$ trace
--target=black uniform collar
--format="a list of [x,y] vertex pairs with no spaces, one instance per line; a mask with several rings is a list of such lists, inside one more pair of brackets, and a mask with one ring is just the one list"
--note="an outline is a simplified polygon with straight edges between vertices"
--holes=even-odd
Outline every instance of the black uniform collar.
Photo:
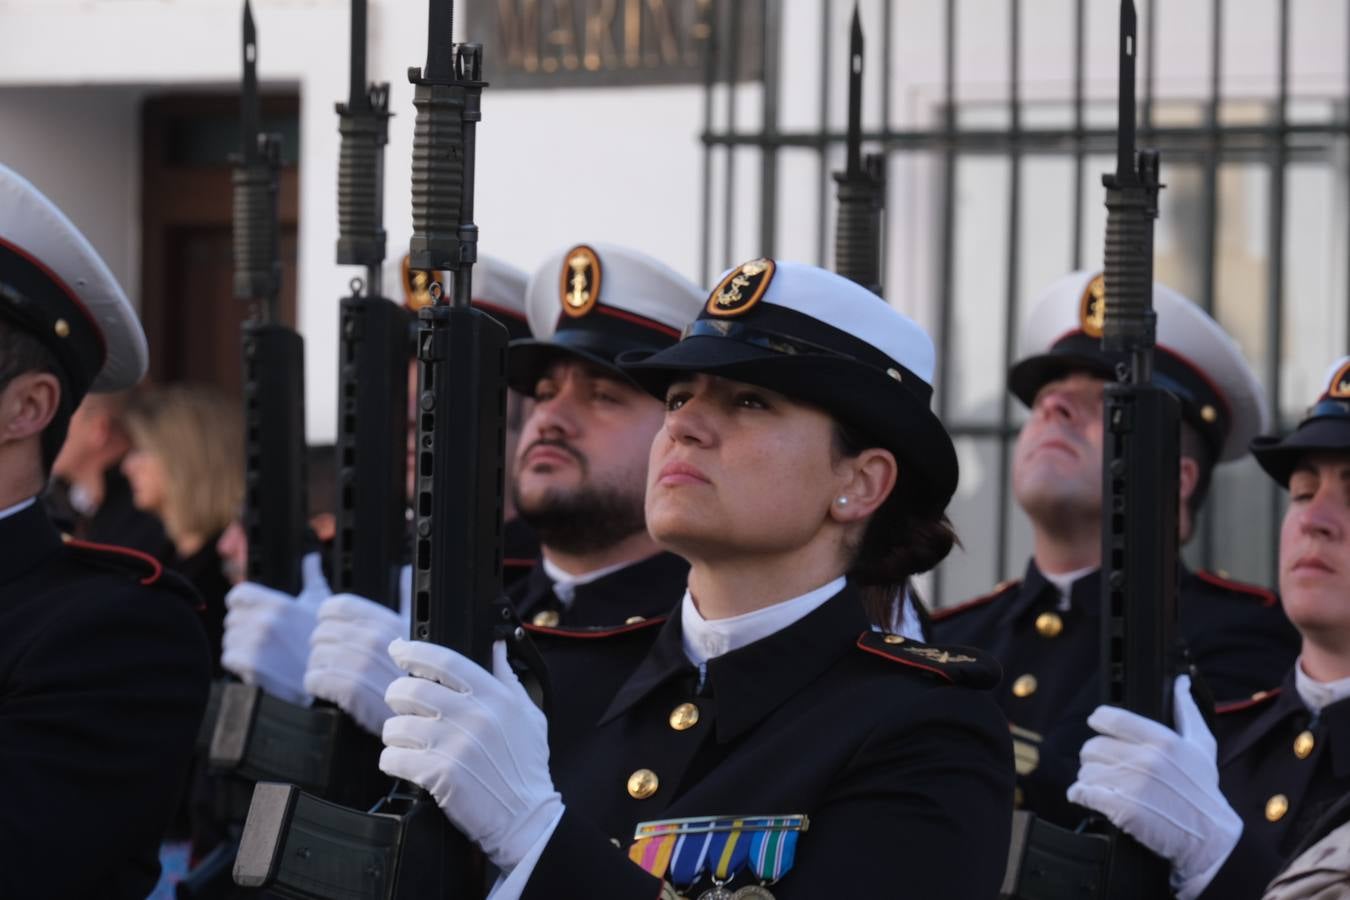
[[[567,626],[612,626],[620,624],[635,615],[650,617],[671,613],[683,591],[687,580],[688,562],[673,554],[662,551],[588,583],[577,586],[573,600],[564,618]],[[546,610],[562,610],[562,605],[553,592],[553,583],[540,563],[536,563],[526,578],[516,608],[519,616],[527,622],[536,613]]]
[[[1222,767],[1249,749],[1287,721],[1296,717],[1306,722],[1312,719],[1312,713],[1304,704],[1297,690],[1293,667],[1282,682],[1279,694],[1260,711],[1247,727],[1240,729],[1222,749],[1219,761]],[[1350,777],[1350,698],[1325,706],[1316,718],[1325,725],[1334,774],[1338,778]]]
[[4,548],[0,555],[0,584],[11,582],[27,572],[36,568],[57,552],[62,546],[61,536],[49,518],[42,503],[38,501],[23,510],[0,521],[0,547]]
[[[1047,597],[1052,600],[1052,605],[1057,605],[1059,597],[1058,588],[1041,572],[1032,557],[1028,562],[1025,575],[1013,597],[1005,604],[1000,620],[1001,625],[1010,627],[1024,617],[1040,611]],[[1080,578],[1071,585],[1071,606],[1088,616],[1096,617],[1098,612],[1100,588],[1100,570],[1096,569]]]
[[[716,732],[719,743],[733,740],[803,689],[855,646],[857,635],[869,627],[858,592],[850,585],[797,622],[763,639],[708,661],[707,672],[716,706]],[[663,627],[650,652],[618,692],[601,719],[601,725],[618,717],[670,680],[688,673],[693,667],[684,653],[681,617],[673,614]]]

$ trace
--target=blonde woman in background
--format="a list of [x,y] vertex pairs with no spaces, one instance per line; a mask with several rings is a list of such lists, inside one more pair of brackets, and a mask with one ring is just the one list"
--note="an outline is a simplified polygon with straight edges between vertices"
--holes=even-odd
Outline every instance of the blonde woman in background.
[[126,410],[126,425],[133,447],[121,463],[137,508],[160,517],[177,556],[171,567],[191,581],[204,602],[204,623],[212,644],[213,662],[219,670],[225,595],[229,588],[216,547],[217,539],[237,513],[243,498],[243,460],[241,415],[238,402],[227,398],[214,388],[201,385],[177,385],[147,389],[133,399]]

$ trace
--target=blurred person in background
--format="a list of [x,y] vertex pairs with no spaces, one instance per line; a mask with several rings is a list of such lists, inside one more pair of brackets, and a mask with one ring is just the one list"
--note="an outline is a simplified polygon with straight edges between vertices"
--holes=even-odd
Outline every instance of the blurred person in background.
[[242,423],[239,403],[204,385],[177,385],[146,390],[128,404],[125,423],[133,446],[121,465],[130,484],[135,507],[161,518],[175,554],[170,566],[196,586],[204,605],[203,615],[218,676],[224,613],[224,597],[230,586],[224,574],[216,543],[239,509],[243,495]]
[[143,552],[165,563],[173,561],[173,550],[158,517],[133,505],[130,485],[119,466],[132,445],[123,420],[132,390],[107,394],[91,394],[86,396],[71,418],[66,440],[53,465],[51,482],[43,500],[53,520],[65,533],[82,540],[125,547]]

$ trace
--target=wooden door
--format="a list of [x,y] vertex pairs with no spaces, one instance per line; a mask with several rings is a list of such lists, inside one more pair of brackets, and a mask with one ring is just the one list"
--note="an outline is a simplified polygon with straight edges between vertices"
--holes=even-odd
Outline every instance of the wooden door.
[[[239,152],[238,97],[178,95],[148,99],[143,110],[142,269],[141,312],[150,345],[150,377],[159,383],[189,381],[210,383],[235,396],[240,393],[241,377],[239,326],[250,313],[248,304],[232,299],[231,154]],[[284,160],[280,183],[280,224],[283,279],[279,310],[282,322],[294,326],[296,311],[296,237],[298,225],[298,97],[269,95],[263,101],[264,128],[282,133]]]

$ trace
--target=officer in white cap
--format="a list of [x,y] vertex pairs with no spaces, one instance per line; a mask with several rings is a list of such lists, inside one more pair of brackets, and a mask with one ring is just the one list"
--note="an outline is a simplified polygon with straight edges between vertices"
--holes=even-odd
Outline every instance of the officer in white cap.
[[1171,863],[1178,898],[1257,899],[1285,860],[1309,850],[1299,865],[1303,878],[1285,872],[1279,898],[1345,896],[1345,838],[1310,849],[1350,817],[1345,799],[1350,793],[1350,357],[1342,357],[1329,367],[1320,393],[1297,428],[1285,437],[1263,436],[1250,441],[1251,452],[1267,474],[1290,494],[1280,540],[1279,582],[1285,608],[1303,638],[1298,659],[1270,689],[1219,708],[1212,735],[1181,681],[1175,699],[1176,732],[1118,708],[1104,706],[1093,713],[1090,723],[1100,733],[1083,748],[1083,765],[1070,793],[1076,801],[1099,812]]
[[[1034,305],[1019,332],[1020,357],[1008,374],[1009,389],[1031,411],[1014,447],[1012,493],[1033,524],[1034,548],[1023,579],[1001,584],[991,593],[934,615],[933,632],[937,640],[980,647],[996,655],[1006,674],[998,696],[1016,737],[1020,797],[1026,808],[1069,827],[1084,815],[1065,801],[1065,791],[1077,768],[1079,747],[1091,735],[1085,720],[1098,700],[1102,464],[1102,389],[1124,358],[1103,352],[1100,340],[1107,302],[1101,273],[1076,272],[1055,282]],[[1261,388],[1234,341],[1198,306],[1164,285],[1153,285],[1157,327],[1154,379],[1178,396],[1182,409],[1180,535],[1186,541],[1209,484],[1213,466],[1243,456],[1247,442],[1266,424]],[[1275,681],[1297,653],[1297,638],[1272,592],[1204,572],[1180,573],[1179,630],[1210,690],[1220,699],[1243,698]]]
[[[620,371],[613,361],[622,351],[659,349],[671,345],[702,304],[703,292],[669,267],[636,250],[604,244],[587,244],[553,254],[539,267],[523,292],[531,333],[513,341],[508,355],[509,382],[517,398],[533,398],[512,459],[510,483],[518,522],[538,533],[539,547],[526,561],[526,574],[507,586],[508,597],[529,628],[560,629],[584,627],[593,635],[668,613],[683,593],[688,564],[674,555],[661,552],[646,533],[642,507],[648,450],[661,419],[661,406]],[[322,605],[303,684],[310,693],[335,703],[376,735],[391,712],[383,697],[386,686],[400,674],[386,651],[390,641],[408,634],[407,625],[395,615],[363,599],[340,594]],[[500,293],[477,305],[505,321],[519,310]]]
[[541,543],[540,565],[509,593],[521,619],[538,627],[612,627],[669,612],[683,592],[687,567],[678,557],[660,551],[647,534],[643,509],[648,449],[661,421],[661,404],[641,390],[614,362],[624,352],[660,350],[673,344],[699,311],[705,292],[662,262],[630,248],[599,243],[576,245],[549,256],[532,276],[526,298],[534,338],[512,342],[508,363],[511,388],[535,400],[516,454],[513,497],[519,516],[537,532]]
[[943,511],[957,483],[956,457],[947,434],[929,408],[934,346],[918,326],[853,282],[813,266],[758,258],[728,271],[678,345],[620,358],[630,375],[665,403],[664,421],[652,444],[645,505],[652,538],[690,561],[689,587],[670,618],[598,637],[559,630],[534,634],[554,678],[554,703],[547,720],[530,703],[498,645],[492,674],[444,647],[398,640],[390,653],[408,673],[386,692],[396,715],[384,727],[382,769],[427,787],[451,818],[505,874],[496,896],[725,897],[756,898],[910,896],[993,897],[1001,878],[1011,823],[1012,766],[1007,729],[987,689],[997,680],[997,666],[977,650],[928,646],[885,631],[898,585],[942,559],[955,540]]
[[146,342],[135,312],[96,251],[60,210],[16,172],[0,165],[0,549],[0,798],[0,895],[7,897],[75,897],[143,898],[157,882],[159,842],[174,813],[207,695],[211,663],[192,588],[147,556],[115,548],[64,541],[35,498],[43,488],[74,408],[86,392],[125,389],[141,379],[147,364]]

